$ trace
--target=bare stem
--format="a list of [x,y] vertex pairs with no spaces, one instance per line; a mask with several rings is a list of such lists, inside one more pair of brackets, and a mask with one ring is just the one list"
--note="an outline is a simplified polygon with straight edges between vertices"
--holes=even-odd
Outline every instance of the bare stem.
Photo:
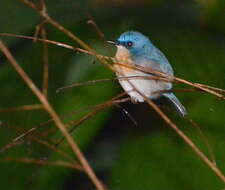
[[93,80],[82,82],[70,84],[70,85],[59,88],[56,91],[56,93],[58,93],[65,90],[76,87],[80,87],[81,86],[93,84],[103,82],[118,80],[125,80],[129,79],[144,80],[142,79],[151,80],[162,80],[168,82],[173,82],[170,80],[166,79],[155,76],[125,76],[123,77],[108,78],[104,79]]
[[80,168],[77,167],[73,164],[69,162],[65,161],[51,161],[51,162],[44,160],[38,160],[30,158],[16,158],[18,159],[12,158],[7,158],[4,160],[2,161],[11,161],[23,163],[30,164],[35,164],[45,166],[54,166],[67,167],[77,170],[78,168],[81,172]]
[[94,29],[102,41],[107,41],[105,39],[105,35],[104,34],[98,26],[94,20],[94,19],[89,13],[88,15],[88,19],[87,24],[88,24],[92,25]]
[[27,111],[38,110],[43,109],[43,106],[39,104],[34,104],[30,105],[26,105],[15,107],[8,108],[2,109],[1,108],[0,112],[8,112],[23,111]]
[[[112,70],[115,72],[113,65],[109,64],[106,60],[114,61],[113,62],[113,64],[122,66],[130,68],[141,71],[147,73],[152,74],[169,79],[192,86],[196,88],[214,95],[224,100],[225,98],[223,94],[220,94],[224,91],[223,90],[221,91],[217,89],[208,87],[208,86],[197,83],[190,82],[186,80],[176,77],[170,76],[165,73],[161,72],[148,68],[142,67],[138,65],[130,65],[118,63],[115,59],[110,57],[104,56],[97,54],[84,42],[64,27],[47,15],[47,13],[39,9],[35,4],[28,0],[19,0],[26,4],[32,8],[41,16],[46,19],[46,21],[56,28],[64,33],[69,37],[75,41],[85,49],[83,50],[84,49],[75,48],[67,46],[71,49],[92,55],[96,56],[102,63],[106,65]],[[189,138],[181,131],[179,129],[158,107],[150,100],[146,98],[146,102],[156,110],[159,115],[164,119],[169,126],[175,130],[175,131],[196,153],[216,174],[223,182],[225,182],[225,178],[221,171],[207,158]],[[57,123],[58,123],[59,127],[63,133],[71,147],[73,147],[73,143],[69,141],[72,140],[66,135],[68,135],[66,130],[63,125],[58,119],[57,115],[54,115],[54,111],[52,117],[56,124]],[[46,109],[51,113],[52,112],[47,103]],[[59,44],[64,47],[66,46],[61,44]],[[43,106],[45,102],[43,100]],[[102,189],[104,189],[103,187],[102,185]]]
[[225,96],[222,94],[225,93],[225,90],[223,89],[218,88],[203,84],[191,82],[174,76],[169,75],[165,73],[158,71],[154,69],[144,67],[137,65],[131,65],[122,63],[118,63],[115,59],[111,57],[105,56],[95,53],[95,52],[71,46],[70,45],[55,41],[42,39],[40,38],[35,38],[30,36],[18,35],[14,34],[0,33],[0,36],[8,36],[22,38],[26,39],[35,40],[52,44],[69,49],[74,50],[72,51],[77,51],[90,55],[95,56],[102,61],[103,61],[102,63],[107,66],[114,72],[116,71],[113,68],[109,63],[104,61],[104,60],[109,60],[113,61],[113,64],[132,69],[146,73],[156,75],[154,76],[159,78],[155,80],[169,80],[172,82],[177,82],[185,84],[193,87],[203,91],[209,93],[222,99],[225,100]]
[[43,106],[52,118],[56,125],[65,137],[68,143],[75,154],[78,158],[87,174],[95,185],[98,190],[105,190],[105,188],[98,178],[97,177],[92,169],[81,151],[71,136],[68,132],[65,126],[55,111],[46,98],[36,86],[33,82],[25,72],[16,61],[5,45],[0,41],[0,47],[1,51],[5,54],[10,63],[17,72],[36,96],[42,104]]
[[[47,98],[48,92],[48,87],[49,71],[49,60],[48,45],[46,42],[43,42],[43,93]],[[43,27],[41,30],[41,34],[42,38],[47,39],[47,34],[45,29]]]
[[203,91],[207,92],[216,96],[224,100],[225,100],[225,96],[224,95],[219,93],[219,92],[209,88],[209,86],[207,87],[198,83],[189,82],[189,81],[173,76],[167,74],[163,72],[157,71],[157,70],[146,67],[145,67],[138,65],[133,65],[121,63],[117,63],[117,62],[113,64],[115,64],[124,67],[140,71],[146,73],[156,75],[167,79],[174,80],[178,82],[183,83],[187,85],[192,86]]
[[[114,105],[115,105],[129,101],[130,101],[130,98],[122,98],[124,99],[112,100],[111,100],[97,106],[96,107],[95,109],[79,119],[74,121],[71,121],[65,126],[69,127],[73,127],[68,131],[71,133],[79,126],[84,122],[92,117],[103,110]],[[61,138],[58,142],[59,143],[56,143],[57,146],[62,143],[62,141],[66,138],[65,137]]]
[[188,144],[191,148],[212,170],[225,184],[225,177],[223,173],[221,171],[213,162],[209,160],[205,154],[193,143],[193,141],[180,130],[175,123],[173,123],[169,117],[161,111],[161,109],[153,102],[149,99],[146,99],[146,101],[161,117],[184,141]]
[[209,159],[208,158],[193,142],[190,138],[181,131],[178,127],[163,111],[151,100],[138,90],[133,84],[128,81],[129,83],[137,93],[139,93],[145,100],[149,106],[153,108],[168,125],[182,138],[187,145],[189,145],[192,150],[205,162],[219,178],[225,183],[225,177],[221,170]]
[[[70,155],[56,147],[52,144],[51,145],[48,141],[44,140],[32,135],[30,135],[29,134],[28,139],[38,143],[44,146],[49,149],[54,151],[61,155],[63,157],[69,160],[71,164],[73,164],[76,169],[80,171],[84,171],[84,170]],[[18,140],[19,139],[18,137],[14,139],[9,143],[2,148],[1,147],[0,152],[2,152],[19,144],[23,142]],[[20,132],[24,132],[24,129],[16,127],[15,129]],[[24,133],[24,134],[28,132],[28,131]],[[33,127],[32,129],[34,129]],[[21,136],[20,138],[22,138]],[[30,133],[30,130],[29,131]]]

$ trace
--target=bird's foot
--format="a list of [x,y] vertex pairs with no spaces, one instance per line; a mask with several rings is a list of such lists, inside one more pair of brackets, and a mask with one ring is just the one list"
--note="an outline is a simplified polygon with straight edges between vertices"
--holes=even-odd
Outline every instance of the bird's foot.
[[139,102],[137,98],[133,97],[131,97],[131,101],[133,104],[137,104]]

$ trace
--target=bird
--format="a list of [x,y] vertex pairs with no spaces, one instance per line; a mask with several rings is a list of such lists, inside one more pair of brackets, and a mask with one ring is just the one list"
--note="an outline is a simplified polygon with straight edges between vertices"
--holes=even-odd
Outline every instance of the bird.
[[[136,31],[128,31],[121,34],[117,40],[110,40],[106,42],[113,45],[117,47],[117,50],[113,60],[121,64],[114,64],[114,69],[119,80],[119,82],[122,87],[127,93],[131,98],[132,102],[136,103],[140,103],[145,101],[146,97],[152,100],[157,99],[161,97],[165,97],[173,106],[178,114],[183,117],[188,113],[185,108],[171,90],[172,88],[172,83],[169,81],[165,81],[153,79],[147,79],[147,77],[154,76],[154,73],[150,74],[130,67],[126,67],[122,64],[125,64],[133,66],[137,65],[146,68],[154,69],[154,70],[162,72],[170,76],[174,75],[173,69],[165,55],[154,45],[150,39],[141,33]],[[163,93],[155,93],[160,91]]]

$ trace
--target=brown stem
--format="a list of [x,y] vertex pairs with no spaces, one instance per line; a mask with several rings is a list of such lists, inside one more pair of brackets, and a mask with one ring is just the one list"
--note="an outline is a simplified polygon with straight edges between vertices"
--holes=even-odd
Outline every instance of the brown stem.
[[67,44],[55,41],[42,39],[38,38],[38,39],[35,38],[30,36],[26,36],[13,34],[2,33],[1,36],[11,36],[20,38],[29,39],[40,41],[52,44],[76,51],[78,51],[86,54],[95,56],[102,61],[103,61],[102,63],[107,66],[112,70],[115,72],[115,71],[111,65],[104,61],[104,60],[110,60],[114,62],[113,64],[119,65],[124,67],[140,71],[145,72],[143,73],[153,74],[161,78],[158,79],[163,80],[169,80],[173,79],[173,81],[186,84],[187,85],[194,87],[203,91],[209,93],[218,97],[222,99],[225,99],[225,96],[222,94],[220,94],[225,92],[225,90],[223,89],[218,88],[214,87],[211,87],[211,86],[198,83],[194,83],[177,77],[168,75],[168,74],[149,68],[144,67],[137,65],[130,65],[122,63],[118,63],[114,58],[97,54],[95,52],[79,48],[76,48]]
[[110,78],[103,79],[93,80],[82,82],[71,84],[70,85],[59,88],[56,91],[56,93],[58,93],[62,91],[67,90],[67,89],[81,86],[92,84],[103,82],[118,80],[125,80],[129,79],[144,80],[142,79],[151,80],[160,80],[168,82],[173,82],[170,80],[166,79],[155,76],[128,76],[124,77],[120,77]]
[[[46,42],[43,42],[43,64],[44,62],[43,67],[43,88],[42,90],[44,95],[47,97],[48,93],[48,87],[49,71],[49,60],[48,45]],[[47,34],[45,29],[43,27],[41,30],[41,35],[43,39],[47,39]]]
[[56,166],[67,167],[78,170],[78,167],[77,167],[73,164],[69,162],[63,161],[51,161],[51,162],[43,160],[38,160],[30,158],[17,158],[19,159],[11,158],[7,158],[4,160],[2,161],[11,161],[24,163],[29,164],[35,164],[45,166]]
[[129,83],[135,91],[141,95],[145,100],[145,102],[155,110],[166,123],[180,136],[191,148],[206,164],[207,165],[211,168],[214,173],[225,183],[225,177],[221,170],[211,161],[208,158],[193,142],[190,138],[183,133],[178,127],[163,111],[151,100],[138,90],[133,84],[128,81]]
[[21,111],[25,111],[38,110],[43,109],[43,106],[39,104],[34,104],[30,105],[26,105],[15,107],[8,108],[2,109],[1,108],[0,112],[10,112]]
[[87,24],[88,24],[92,25],[94,29],[100,38],[101,40],[105,42],[106,40],[105,39],[105,35],[104,34],[100,29],[96,23],[93,18],[89,13],[88,15],[88,19]]
[[196,88],[204,91],[214,95],[220,98],[225,100],[225,96],[216,91],[215,91],[212,89],[207,88],[203,85],[201,85],[198,83],[189,82],[189,81],[173,76],[167,74],[163,72],[157,71],[157,70],[146,67],[145,67],[138,65],[133,65],[121,63],[116,62],[113,64],[119,65],[123,67],[124,67],[140,71],[145,73],[157,75],[157,76],[172,80],[174,80],[178,82],[186,84],[190,86],[192,86]]
[[169,117],[161,111],[161,109],[153,102],[149,99],[146,99],[146,101],[161,117],[184,141],[188,144],[191,148],[212,170],[225,184],[225,177],[223,173],[221,171],[213,162],[209,160],[205,154],[193,143],[191,139],[187,136],[179,129],[175,123],[173,123]]
[[[124,99],[112,100],[111,100],[97,106],[96,107],[95,109],[84,116],[78,120],[68,122],[66,126],[69,127],[73,126],[74,127],[69,130],[70,134],[71,133],[79,126],[84,122],[92,117],[98,113],[102,111],[102,110],[112,106],[115,105],[129,101],[130,101],[130,98],[122,98]],[[56,145],[57,146],[62,143],[62,141],[66,138],[64,137],[60,139]]]
[[[62,156],[63,157],[69,160],[71,164],[73,164],[75,169],[82,171],[84,171],[82,167],[75,161],[74,160],[70,155],[56,147],[52,144],[51,144],[47,141],[39,138],[30,134],[27,138],[44,146],[56,152]],[[15,138],[9,143],[0,149],[0,152],[2,152],[19,144],[23,142],[21,141],[17,140],[22,138],[21,135],[19,137]],[[14,127],[17,131],[22,132],[24,133],[22,134],[26,134],[35,128],[33,128],[25,132],[23,128],[15,127]]]
[[36,96],[42,104],[43,106],[52,118],[56,125],[60,130],[65,137],[68,143],[75,154],[78,158],[87,174],[95,185],[98,190],[105,190],[105,188],[98,178],[97,177],[92,169],[81,151],[71,136],[68,132],[65,126],[55,111],[46,98],[36,86],[33,82],[25,72],[16,61],[5,45],[0,41],[0,48],[1,50],[5,55],[9,61],[9,62],[21,77]]

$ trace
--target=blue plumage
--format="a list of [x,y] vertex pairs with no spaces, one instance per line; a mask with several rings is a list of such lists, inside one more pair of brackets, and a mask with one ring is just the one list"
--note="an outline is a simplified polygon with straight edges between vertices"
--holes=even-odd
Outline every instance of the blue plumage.
[[[151,68],[165,73],[169,75],[173,75],[173,70],[169,62],[163,53],[157,48],[153,44],[147,37],[142,34],[138,32],[132,31],[127,31],[129,32],[122,33],[118,39],[114,43],[117,47],[117,51],[115,57],[120,63],[129,64],[134,65],[134,64],[142,66]],[[172,84],[164,81],[151,80],[140,78],[130,78],[128,79],[123,79],[119,81],[124,90],[129,94],[133,101],[138,102],[143,102],[144,100],[141,94],[135,91],[134,87],[143,94],[149,98],[154,99],[163,96],[169,99],[174,106],[176,110],[179,114],[183,116],[187,113],[184,107],[176,97],[173,93],[166,93],[158,94],[153,92],[164,90],[169,90],[172,88]],[[150,74],[146,74],[142,72],[116,65],[115,68],[119,77],[124,76],[128,77],[135,76],[151,76]]]

